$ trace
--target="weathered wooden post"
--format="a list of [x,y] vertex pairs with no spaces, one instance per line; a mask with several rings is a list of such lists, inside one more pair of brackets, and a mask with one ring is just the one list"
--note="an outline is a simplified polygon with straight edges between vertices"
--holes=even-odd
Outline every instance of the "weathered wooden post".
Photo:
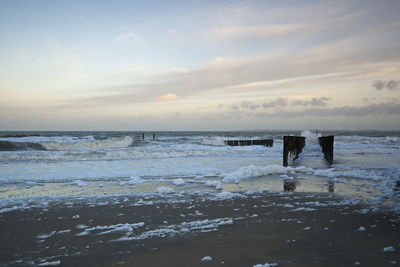
[[303,148],[305,145],[305,137],[295,136],[284,136],[283,139],[283,166],[287,166],[292,163],[295,159],[297,159],[299,154],[301,153]]
[[145,134],[143,132],[142,134],[142,138],[144,141],[145,137]]
[[155,138],[155,133],[153,133],[153,141]]
[[291,143],[292,139],[291,136],[284,136],[283,139],[283,166],[288,166],[288,160],[289,150],[291,147]]
[[328,161],[329,165],[333,163],[333,158],[334,140],[334,136],[325,136],[323,137],[319,137],[318,140],[324,154],[324,158]]

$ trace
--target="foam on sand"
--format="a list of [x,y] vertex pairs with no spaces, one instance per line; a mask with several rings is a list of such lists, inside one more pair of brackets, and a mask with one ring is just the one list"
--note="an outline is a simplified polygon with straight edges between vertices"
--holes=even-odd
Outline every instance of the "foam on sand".
[[205,256],[200,260],[203,262],[211,262],[213,260],[211,256]]
[[156,189],[156,193],[161,194],[170,194],[175,193],[175,190],[171,188],[167,187],[160,187]]
[[174,185],[179,186],[185,185],[185,183],[186,183],[184,179],[180,178],[176,179],[174,179],[173,182]]
[[263,263],[265,264],[257,264],[252,266],[255,267],[276,267],[279,265],[276,263],[269,263],[271,264],[267,263]]
[[208,219],[188,222],[184,222],[179,224],[171,225],[165,227],[161,227],[143,232],[140,234],[132,236],[132,232],[126,233],[123,237],[113,240],[114,242],[123,241],[142,240],[150,238],[162,238],[170,236],[179,235],[185,234],[191,232],[209,232],[218,230],[219,227],[233,224],[234,219],[230,218],[219,218],[215,219]]

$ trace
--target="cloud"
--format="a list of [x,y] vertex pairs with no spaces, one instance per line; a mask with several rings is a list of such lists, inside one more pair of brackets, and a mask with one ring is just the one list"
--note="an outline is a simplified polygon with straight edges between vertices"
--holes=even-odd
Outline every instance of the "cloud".
[[[328,97],[320,97],[318,98],[314,98],[307,100],[293,100],[291,101],[287,98],[279,98],[267,102],[259,103],[248,101],[243,101],[239,104],[232,104],[228,106],[231,110],[238,110],[239,108],[251,110],[255,110],[261,108],[267,109],[274,108],[279,108],[286,107],[290,104],[293,107],[309,107],[307,106],[314,107],[322,107],[327,105],[326,102],[332,99]],[[225,107],[225,105],[220,105],[220,107]]]
[[127,45],[132,44],[135,46],[140,47],[144,47],[148,46],[148,44],[144,38],[140,35],[137,34],[133,32],[126,32],[128,33],[121,34],[116,37],[115,40],[119,43],[123,45]]
[[391,80],[387,82],[386,87],[390,90],[396,90],[400,89],[399,85],[400,83],[400,79],[399,81]]
[[386,89],[391,90],[399,90],[400,88],[400,80],[391,80],[387,81],[381,80],[375,80],[373,84],[371,86],[378,90],[382,90],[386,88]]
[[285,98],[277,98],[277,99],[272,101],[266,102],[265,102],[261,105],[265,108],[268,108],[283,107],[287,106],[288,100]]
[[174,100],[177,98],[177,95],[172,93],[167,93],[167,94],[160,96],[157,100],[157,101],[162,102],[164,102]]
[[326,106],[326,101],[332,100],[330,99],[332,98],[325,97],[322,97],[318,98],[313,98],[310,100],[293,100],[291,104],[293,106],[305,106],[303,107],[310,106],[318,106],[323,107],[321,106]]
[[260,107],[260,105],[252,102],[246,101],[242,101],[240,105],[242,108],[251,109],[249,110],[254,110]]
[[173,68],[172,70],[174,73],[181,74],[189,73],[190,71],[190,69],[181,67],[176,67],[178,68]]
[[[332,83],[348,82],[343,79],[355,80],[354,76],[349,78],[349,73],[362,73],[371,75],[371,80],[387,77],[386,73],[397,71],[400,60],[399,50],[400,46],[399,42],[388,42],[400,30],[386,31],[376,27],[369,31],[353,31],[349,28],[339,27],[333,31],[329,31],[329,36],[341,36],[323,41],[328,31],[315,35],[305,43],[296,42],[296,46],[290,47],[285,46],[286,42],[280,42],[275,46],[266,46],[262,51],[255,49],[248,53],[235,53],[227,49],[223,56],[201,63],[189,71],[183,68],[167,69],[164,74],[158,73],[144,79],[132,78],[132,73],[127,73],[123,83],[103,87],[91,97],[87,97],[86,101],[94,101],[100,105],[114,105],[129,104],[141,102],[151,102],[166,93],[164,88],[173,88],[175,94],[186,97],[200,95],[224,94],[228,96],[238,96],[245,93],[250,95],[255,92],[262,97],[269,97],[269,91],[283,90],[281,96],[297,87],[305,88],[313,83],[328,82]],[[299,106],[320,106],[327,101],[317,99],[312,102],[298,102]],[[136,34],[128,33],[117,38],[123,43],[129,43],[131,38],[135,38]],[[292,25],[299,23],[309,24],[307,15],[306,21],[287,20]],[[262,33],[266,28],[252,28],[253,32]],[[279,103],[270,103],[266,102],[265,106],[277,107]],[[376,65],[383,62],[387,64],[384,69]],[[390,85],[391,90],[395,90],[396,86],[392,81]],[[333,17],[341,17],[340,12],[336,12]],[[237,25],[242,30],[249,25]],[[379,25],[383,27],[387,25],[387,21]],[[279,28],[283,32],[291,30],[283,28]],[[264,42],[258,42],[259,46],[263,46]],[[248,104],[248,108],[257,108]],[[224,25],[228,28],[235,25]],[[255,104],[264,105],[261,101]],[[256,20],[259,22],[268,23],[261,20]],[[229,34],[236,31],[228,31]],[[259,12],[264,13],[265,9]]]
[[385,86],[385,82],[380,80],[376,80],[372,85],[372,87],[373,87],[378,90],[382,90]]
[[178,33],[179,31],[176,29],[171,29],[167,31],[166,34],[169,35],[173,35]]
[[211,40],[227,41],[246,40],[252,40],[276,36],[292,34],[297,31],[298,31],[304,27],[301,25],[288,24],[286,25],[264,25],[248,26],[244,26],[228,27],[210,30],[207,34]]
[[265,112],[261,112],[254,114],[257,117],[293,117],[314,116],[318,117],[345,116],[357,117],[364,116],[375,115],[379,116],[390,115],[400,115],[400,104],[392,102],[387,102],[385,103],[378,103],[370,104],[362,106],[345,106],[333,108],[307,108],[303,110],[297,111],[285,111]]

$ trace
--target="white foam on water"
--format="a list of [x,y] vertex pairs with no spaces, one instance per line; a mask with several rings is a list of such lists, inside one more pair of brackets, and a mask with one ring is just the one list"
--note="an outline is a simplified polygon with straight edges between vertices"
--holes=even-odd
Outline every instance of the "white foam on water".
[[96,141],[95,137],[93,136],[76,137],[74,136],[28,136],[24,137],[0,137],[0,141],[19,142],[40,143],[42,142],[47,143],[51,142],[58,143],[77,143],[92,142]]
[[[255,183],[273,178],[289,179],[306,179],[323,178],[335,182],[345,183],[353,179],[373,181],[385,199],[397,200],[393,187],[400,176],[400,142],[399,137],[388,134],[373,136],[353,135],[335,135],[334,164],[330,166],[325,165],[317,140],[318,134],[304,131],[303,135],[314,144],[307,144],[299,158],[294,161],[294,167],[282,167],[282,136],[274,136],[274,147],[251,146],[233,147],[224,145],[224,140],[243,139],[265,139],[266,135],[255,133],[229,133],[224,136],[205,133],[193,134],[177,133],[157,135],[157,140],[145,139],[135,139],[130,136],[116,137],[109,133],[107,139],[97,139],[93,136],[78,137],[74,136],[57,136],[51,137],[39,136],[0,138],[5,141],[39,143],[51,150],[46,151],[32,150],[0,152],[0,182],[9,185],[16,183],[33,188],[48,182],[61,182],[67,186],[75,186],[77,191],[89,191],[92,185],[100,192],[107,190],[112,181],[121,186],[132,186],[146,182],[171,181],[171,189],[156,191],[159,195],[174,195],[173,189],[191,190],[200,186],[228,190],[232,185],[222,183],[237,183],[258,177]],[[29,207],[20,204],[1,207],[0,213]],[[94,181],[101,182],[95,185]],[[0,200],[5,203],[9,200]],[[165,194],[167,190],[172,193]]]
[[95,150],[109,148],[116,148],[127,147],[132,144],[133,140],[129,135],[124,137],[115,137],[107,139],[101,140],[95,140],[74,142],[53,142],[55,141],[50,142],[46,141],[37,142],[48,150]]
[[319,143],[318,138],[322,136],[321,133],[314,132],[309,130],[305,130],[301,132],[301,136],[306,137],[306,144],[317,144]]
[[312,168],[302,167],[285,167],[280,165],[276,165],[258,166],[251,165],[249,166],[243,167],[236,171],[230,173],[226,173],[221,176],[223,177],[222,181],[226,183],[238,183],[243,180],[255,177],[258,177],[270,175],[278,175],[298,173],[303,173],[312,171]]

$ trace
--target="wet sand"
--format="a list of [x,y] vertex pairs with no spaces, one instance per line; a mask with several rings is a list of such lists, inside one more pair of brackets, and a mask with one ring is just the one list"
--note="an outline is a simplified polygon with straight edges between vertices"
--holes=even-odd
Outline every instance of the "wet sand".
[[[276,263],[280,266],[392,266],[400,263],[400,228],[399,215],[346,201],[330,193],[263,193],[233,195],[221,195],[222,199],[216,199],[213,195],[179,194],[161,196],[127,196],[96,198],[70,198],[39,203],[28,209],[11,211],[0,214],[0,266],[43,266],[50,264],[65,266],[248,266],[267,263]],[[212,262],[201,262],[203,256],[212,256]],[[385,252],[384,248],[393,246],[394,250]]]

